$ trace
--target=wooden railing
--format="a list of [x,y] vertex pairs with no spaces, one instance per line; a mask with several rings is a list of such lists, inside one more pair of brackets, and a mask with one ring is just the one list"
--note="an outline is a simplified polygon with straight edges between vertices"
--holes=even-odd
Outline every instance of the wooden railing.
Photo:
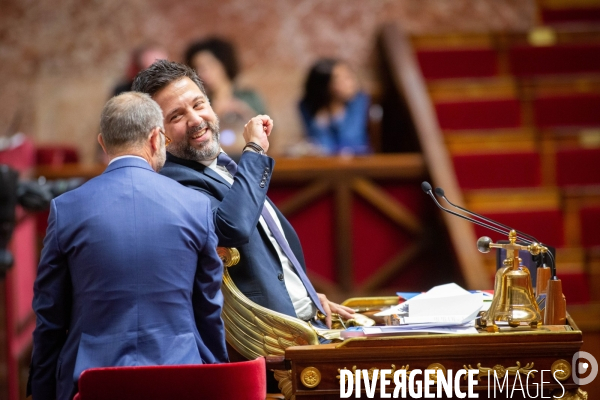
[[[385,190],[382,185],[386,183],[396,187],[408,184],[415,186],[427,176],[422,156],[418,153],[377,155],[366,157],[349,157],[277,159],[269,194],[274,196],[280,210],[294,222],[295,215],[305,212],[312,205],[327,197],[333,202],[331,221],[320,221],[324,224],[333,224],[333,235],[327,239],[327,245],[333,248],[334,265],[330,265],[317,254],[318,250],[303,244],[304,250],[309,261],[308,266],[311,277],[318,288],[337,300],[356,295],[375,294],[382,290],[388,279],[396,275],[402,268],[415,259],[424,248],[421,216],[417,215]],[[372,209],[392,222],[396,228],[406,233],[414,239],[408,247],[399,246],[391,251],[395,254],[384,265],[369,265],[369,276],[362,282],[357,282],[356,275],[357,266],[353,256],[358,251],[369,252],[369,245],[363,250],[354,249],[352,235],[361,235],[353,227],[358,216],[353,210],[352,205],[355,198],[360,198]],[[286,186],[294,188],[294,195],[277,202],[277,191]],[[296,226],[302,242],[312,234],[310,229]],[[320,269],[334,269],[334,276],[327,279],[321,279]],[[297,218],[305,218],[306,213]]]
[[[381,38],[382,47],[386,61],[389,65],[396,88],[404,99],[411,114],[421,147],[426,165],[434,185],[442,187],[448,196],[457,204],[464,204],[462,193],[458,185],[451,160],[443,140],[442,133],[422,75],[408,38],[396,24],[385,25],[382,31]],[[443,217],[450,234],[452,243],[462,271],[465,281],[470,288],[484,288],[490,285],[480,256],[475,247],[476,239],[473,226],[468,222],[443,212]]]

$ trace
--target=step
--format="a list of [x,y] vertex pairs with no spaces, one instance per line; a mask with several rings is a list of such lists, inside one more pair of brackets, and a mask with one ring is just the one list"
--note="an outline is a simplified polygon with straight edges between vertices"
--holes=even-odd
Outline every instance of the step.
[[530,187],[538,187],[542,184],[540,154],[536,151],[512,151],[489,153],[461,154],[453,155],[452,158],[457,179],[462,189],[469,189],[509,188]]

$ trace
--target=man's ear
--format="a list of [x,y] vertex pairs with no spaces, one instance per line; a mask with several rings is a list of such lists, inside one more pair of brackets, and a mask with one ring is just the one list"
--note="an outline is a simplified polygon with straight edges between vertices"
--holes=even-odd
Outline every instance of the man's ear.
[[161,136],[160,129],[161,128],[157,127],[150,132],[149,139],[150,145],[152,150],[152,154],[154,154],[158,152],[160,148]]
[[104,153],[108,155],[108,153],[106,149],[106,147],[104,143],[103,138],[101,133],[99,133],[97,138],[98,142],[102,148],[104,152]]

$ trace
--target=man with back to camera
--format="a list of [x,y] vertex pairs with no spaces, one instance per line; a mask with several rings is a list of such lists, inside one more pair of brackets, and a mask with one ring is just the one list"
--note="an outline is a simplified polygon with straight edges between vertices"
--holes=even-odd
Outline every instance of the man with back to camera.
[[223,268],[216,251],[217,242],[209,200],[203,195],[156,173],[163,166],[166,156],[162,114],[158,105],[146,94],[129,92],[110,99],[102,111],[99,141],[110,158],[110,163],[103,174],[52,201],[48,227],[34,288],[33,308],[37,316],[30,373],[29,388],[34,400],[46,399],[71,400],[77,390],[77,381],[82,371],[92,367],[216,363],[228,361],[221,311],[224,299],[220,290]]
[[305,272],[305,263],[299,238],[291,225],[266,195],[275,160],[265,155],[269,147],[268,139],[274,123],[267,115],[260,115],[251,119],[246,125],[243,133],[246,143],[240,161],[237,165],[221,150],[219,142],[219,121],[212,109],[201,81],[192,69],[184,65],[160,59],[134,79],[133,90],[147,93],[162,107],[166,134],[173,139],[162,174],[172,178],[184,185],[204,193],[211,199],[216,230],[220,246],[238,248],[241,256],[240,263],[229,271],[237,287],[251,300],[264,307],[319,325],[315,318],[317,309],[326,315],[326,326],[331,327],[331,312],[337,313],[349,319],[354,310],[328,301],[325,295],[316,293]]

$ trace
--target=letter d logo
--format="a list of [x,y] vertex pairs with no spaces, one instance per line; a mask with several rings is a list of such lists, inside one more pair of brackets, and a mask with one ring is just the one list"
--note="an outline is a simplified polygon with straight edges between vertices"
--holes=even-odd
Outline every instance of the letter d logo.
[[[598,363],[594,356],[587,352],[583,351],[578,351],[580,352],[575,353],[572,359],[572,376],[575,383],[581,386],[591,383],[596,377],[598,373]],[[580,378],[580,376],[586,373],[591,368],[589,375],[585,378]],[[586,360],[579,360],[583,358]]]

